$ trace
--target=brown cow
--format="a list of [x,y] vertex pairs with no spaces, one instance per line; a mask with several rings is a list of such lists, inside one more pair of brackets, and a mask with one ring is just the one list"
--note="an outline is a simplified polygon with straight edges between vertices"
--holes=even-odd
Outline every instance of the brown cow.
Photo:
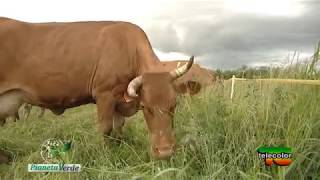
[[[176,93],[173,81],[188,71],[193,63],[193,56],[185,66],[164,72],[157,71],[163,67],[153,51],[149,41],[143,30],[136,25],[126,22],[105,21],[97,22],[49,23],[29,23],[0,17],[0,118],[4,119],[13,112],[17,112],[20,106],[25,103],[47,108],[60,113],[65,109],[91,103],[97,103],[99,129],[105,136],[109,136],[113,128],[121,130],[123,123],[123,116],[130,115],[135,112],[126,112],[127,114],[118,111],[121,107],[141,104],[150,135],[152,154],[157,158],[161,159],[170,157],[174,152],[176,143],[173,128],[173,115],[176,104]],[[127,104],[123,99],[124,94],[134,100]],[[8,99],[12,102],[8,106]]]
[[[177,88],[177,92],[180,93],[188,93],[191,95],[197,94],[201,89],[205,87],[213,84],[216,80],[214,73],[212,70],[206,69],[201,67],[197,64],[193,64],[193,65],[187,73],[183,76],[175,81],[175,85]],[[163,67],[163,71],[167,70],[168,71],[177,67],[179,67],[187,63],[189,61],[180,60],[176,60],[174,61],[162,61]],[[127,108],[133,106],[129,103],[130,104],[124,104],[123,107],[119,107],[119,112],[123,111],[124,114],[132,114],[132,113],[137,111],[137,107],[134,106],[134,109]],[[26,120],[28,116],[29,115],[32,108],[31,105],[25,105],[24,108],[25,115],[24,116]],[[38,113],[38,118],[39,118],[43,117],[45,110],[45,108],[41,108],[39,115]],[[59,115],[63,113],[63,112],[59,113],[53,112],[54,114]]]

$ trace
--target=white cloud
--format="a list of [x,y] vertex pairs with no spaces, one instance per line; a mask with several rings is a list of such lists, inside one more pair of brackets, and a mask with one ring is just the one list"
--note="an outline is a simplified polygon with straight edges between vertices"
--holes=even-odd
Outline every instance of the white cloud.
[[261,15],[268,16],[285,16],[289,17],[294,16],[298,16],[302,14],[303,13],[304,9],[303,5],[297,1],[289,0],[226,0],[225,3],[225,8],[234,12],[239,13],[245,13]]
[[161,61],[179,60],[188,60],[190,57],[191,56],[180,52],[168,52],[168,53],[160,51],[160,50],[153,48],[155,49],[153,49],[156,54]]
[[11,0],[9,1],[1,2],[0,11],[0,15],[12,18],[20,19],[26,21],[36,22],[57,21],[67,21],[90,20],[113,20],[140,21],[146,21],[152,17],[152,13],[156,8],[156,3],[146,0],[125,1],[125,0],[108,1],[96,0],[90,0],[86,1],[82,0],[67,0],[69,1],[61,0],[57,0],[53,1],[43,0],[42,1],[36,0],[21,1],[15,0]]

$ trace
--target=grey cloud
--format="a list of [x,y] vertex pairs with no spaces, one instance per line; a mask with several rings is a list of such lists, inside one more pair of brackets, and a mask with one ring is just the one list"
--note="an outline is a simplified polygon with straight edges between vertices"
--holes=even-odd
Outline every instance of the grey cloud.
[[163,25],[154,25],[148,30],[154,35],[150,36],[149,37],[151,42],[157,42],[155,47],[159,47],[160,50],[166,52],[179,51],[181,50],[179,46],[179,41],[176,30],[174,28],[172,24],[165,24]]
[[[311,52],[314,46],[320,39],[320,22],[318,18],[320,14],[320,3],[313,1],[308,1],[304,2],[305,12],[302,16],[294,17],[251,16],[244,14],[234,14],[224,11],[221,7],[219,3],[210,3],[204,0],[201,4],[189,2],[184,6],[176,6],[176,12],[170,9],[161,16],[155,18],[153,28],[147,29],[147,33],[154,47],[166,52],[176,51],[190,54],[194,54],[200,58],[200,63],[213,68],[231,68],[254,62],[268,62],[273,61],[280,56],[279,52],[293,51],[297,50],[305,52]],[[182,27],[186,33],[183,39],[179,41],[174,26]],[[165,19],[169,25],[163,26],[156,26],[157,21],[164,21]]]

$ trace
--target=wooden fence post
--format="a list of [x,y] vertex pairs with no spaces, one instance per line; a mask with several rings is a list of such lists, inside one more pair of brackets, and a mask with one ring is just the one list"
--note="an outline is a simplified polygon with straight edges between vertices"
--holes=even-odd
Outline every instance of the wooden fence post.
[[231,92],[230,96],[231,100],[232,100],[234,92],[235,76],[234,74],[232,77],[231,88]]

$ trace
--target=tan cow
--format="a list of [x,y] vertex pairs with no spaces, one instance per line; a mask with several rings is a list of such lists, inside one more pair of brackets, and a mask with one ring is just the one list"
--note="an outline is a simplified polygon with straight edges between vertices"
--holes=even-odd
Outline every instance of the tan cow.
[[[175,81],[175,83],[178,88],[178,93],[188,93],[191,95],[197,94],[201,89],[207,86],[212,85],[215,81],[216,80],[213,72],[210,70],[200,67],[200,65],[196,64],[194,64],[188,72],[183,76]],[[182,66],[182,65],[187,63],[187,61],[179,60],[175,60],[177,61],[163,61],[162,63],[164,67],[164,69],[168,70]]]
[[[51,23],[29,23],[0,17],[0,116],[1,120],[17,112],[22,103],[27,103],[49,109],[56,112],[62,112],[66,109],[94,102],[97,106],[99,130],[108,137],[113,129],[121,130],[123,123],[123,117],[136,112],[128,112],[124,113],[117,110],[131,106],[142,105],[144,115],[150,136],[152,153],[156,158],[164,159],[170,157],[174,152],[176,143],[173,127],[173,115],[176,104],[176,93],[174,85],[174,81],[188,71],[193,63],[193,56],[186,65],[163,72],[157,71],[163,67],[153,50],[147,37],[143,30],[136,25],[126,22],[107,21],[93,22]],[[131,97],[131,102],[124,101],[124,96]],[[8,99],[12,102],[8,106]]]

